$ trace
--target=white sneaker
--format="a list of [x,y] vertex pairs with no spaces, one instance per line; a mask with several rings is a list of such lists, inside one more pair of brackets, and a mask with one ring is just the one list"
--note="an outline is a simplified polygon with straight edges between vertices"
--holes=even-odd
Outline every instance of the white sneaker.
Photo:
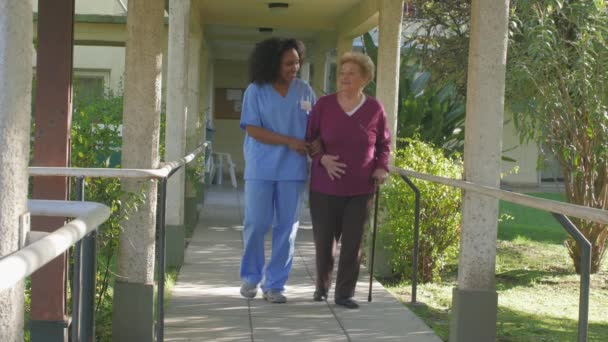
[[240,289],[240,294],[244,297],[250,299],[254,298],[257,294],[257,284],[253,284],[243,283]]

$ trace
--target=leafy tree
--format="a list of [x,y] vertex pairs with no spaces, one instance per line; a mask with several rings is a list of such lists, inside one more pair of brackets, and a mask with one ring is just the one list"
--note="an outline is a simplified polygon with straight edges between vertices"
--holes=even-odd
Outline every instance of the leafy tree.
[[[533,140],[540,146],[546,146],[557,158],[564,172],[568,202],[599,208],[606,208],[607,197],[606,182],[606,156],[608,145],[606,103],[607,99],[606,82],[606,34],[608,19],[605,0],[511,0],[510,35],[507,76],[507,105],[512,112],[522,141]],[[408,3],[416,9],[413,17],[406,17],[404,23],[405,43],[421,51],[421,65],[432,72],[431,84],[443,84],[452,81],[460,94],[465,95],[470,13],[470,0],[440,1],[412,0]],[[607,227],[602,225],[574,220],[593,245],[593,271],[597,270],[606,250]],[[566,245],[573,260],[579,260],[580,250],[574,241],[568,240]]]
[[452,83],[439,87],[430,86],[431,72],[423,71],[420,64],[407,64],[404,59],[401,64],[401,71],[399,95],[398,122],[398,138],[410,138],[416,136],[421,140],[443,149],[448,154],[462,150],[464,138],[464,130],[465,106]]
[[[424,70],[419,56],[415,48],[411,48],[404,51],[401,56],[400,67],[397,138],[411,138],[415,136],[420,140],[441,148],[448,154],[462,150],[464,135],[464,124],[465,110],[462,98],[458,93],[455,85],[451,82],[439,86],[431,83],[431,72]],[[375,63],[377,59],[377,48],[368,32],[363,36],[366,52]],[[374,94],[375,90],[375,82],[370,82],[366,90],[367,93]],[[403,147],[403,140],[398,140],[398,147]]]
[[422,67],[432,73],[432,84],[438,86],[453,84],[460,95],[464,96],[466,92],[466,74],[468,62],[469,30],[471,0],[410,0],[407,5],[413,9],[404,19],[403,27],[404,35],[404,46],[414,47],[418,50]]
[[[522,140],[532,140],[540,144],[544,143],[553,152],[562,168],[568,202],[603,209],[608,209],[608,47],[608,10],[605,0],[586,1],[578,0],[513,0],[510,24],[512,32],[509,51],[507,98],[514,113],[514,119]],[[583,220],[574,219],[575,223],[592,244],[592,273],[599,270],[601,261],[606,252],[608,226]],[[574,240],[568,239],[566,245],[578,273],[581,250]]]

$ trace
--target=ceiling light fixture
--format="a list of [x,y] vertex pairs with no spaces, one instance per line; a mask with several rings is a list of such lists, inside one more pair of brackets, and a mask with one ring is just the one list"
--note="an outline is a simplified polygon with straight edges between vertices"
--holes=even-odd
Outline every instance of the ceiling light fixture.
[[275,30],[273,28],[267,27],[259,27],[258,30],[260,33],[271,33]]
[[285,12],[288,9],[289,5],[288,3],[280,2],[270,2],[272,3],[268,3],[268,7],[271,12],[276,13],[281,13]]

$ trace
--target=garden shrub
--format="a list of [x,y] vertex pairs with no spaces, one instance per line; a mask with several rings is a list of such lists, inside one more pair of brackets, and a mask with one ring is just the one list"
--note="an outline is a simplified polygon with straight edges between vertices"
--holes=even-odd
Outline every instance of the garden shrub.
[[[96,317],[96,334],[99,340],[111,340],[112,289],[115,277],[116,257],[118,253],[119,239],[122,229],[120,222],[136,209],[145,199],[143,193],[126,193],[121,188],[120,179],[112,178],[86,178],[85,200],[102,203],[108,206],[111,210],[111,215],[107,221],[99,227],[97,235],[97,260],[96,301],[95,305]],[[120,153],[122,142],[122,123],[123,95],[110,92],[101,97],[81,99],[75,99],[71,130],[71,167],[104,168],[120,168]],[[72,199],[76,200],[76,180],[72,178]]]
[[[113,291],[120,235],[123,230],[121,223],[142,204],[146,201],[143,190],[135,193],[129,193],[122,190],[120,178],[86,178],[85,200],[106,204],[111,210],[111,217],[98,229],[97,244],[97,251],[96,310],[96,334],[98,340],[107,341],[111,340],[111,334]],[[122,144],[123,96],[120,91],[116,93],[109,92],[99,97],[90,97],[75,99],[73,113],[71,131],[71,167],[106,168],[121,168],[120,152]],[[186,175],[192,184],[199,184],[202,173],[202,156],[198,156],[192,168],[186,168]],[[165,147],[166,117],[163,109],[161,113],[159,151],[162,162],[164,155]],[[72,199],[76,199],[75,190],[75,180],[73,180],[73,190]]]
[[[457,255],[459,246],[462,198],[460,190],[455,188],[410,178],[421,192],[420,207],[420,232],[418,266],[418,277],[423,283],[438,279],[440,271],[449,263],[453,262]],[[382,211],[379,218],[378,237],[378,246],[382,246],[388,254],[388,261],[393,276],[402,279],[411,277],[414,240],[415,197],[413,192],[400,176],[392,175],[390,180],[382,187],[380,200]],[[434,175],[458,179],[462,177],[463,167],[458,155],[451,157],[444,156],[443,150],[421,141],[407,138],[401,141],[403,148],[396,150],[395,166],[401,168]]]

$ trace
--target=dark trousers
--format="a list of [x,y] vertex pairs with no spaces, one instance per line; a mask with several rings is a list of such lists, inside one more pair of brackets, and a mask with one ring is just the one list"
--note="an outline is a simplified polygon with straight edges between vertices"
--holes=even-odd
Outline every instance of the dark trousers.
[[312,192],[309,199],[313,229],[313,233],[316,250],[316,289],[328,292],[331,284],[331,276],[333,271],[337,242],[341,240],[341,245],[338,269],[335,290],[335,298],[349,298],[354,296],[355,288],[360,268],[361,250],[361,245],[364,229],[367,223],[372,202],[373,194],[353,196],[335,196]]

